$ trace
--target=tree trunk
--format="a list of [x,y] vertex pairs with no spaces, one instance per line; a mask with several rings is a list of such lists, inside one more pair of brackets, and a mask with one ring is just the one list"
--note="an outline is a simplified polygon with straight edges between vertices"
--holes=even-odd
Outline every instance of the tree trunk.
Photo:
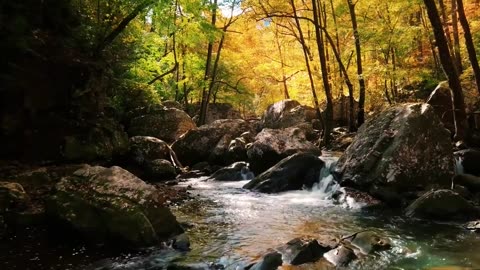
[[351,19],[353,32],[355,40],[355,45],[357,61],[357,72],[359,83],[359,104],[357,122],[359,127],[364,123],[365,119],[365,108],[364,110],[365,102],[365,94],[366,94],[362,63],[361,47],[360,40],[360,36],[359,36],[357,23],[355,11],[355,5],[352,0],[347,0],[350,15]]
[[290,2],[294,15],[297,30],[299,33],[299,42],[301,43],[308,74],[311,87],[312,94],[314,101],[317,117],[321,119],[321,115],[315,88],[315,84],[313,78],[310,65],[310,59],[308,50],[303,33],[299,19],[297,15],[296,7],[294,1],[295,0],[290,0]]
[[452,0],[452,24],[454,43],[453,47],[453,51],[455,67],[456,67],[459,75],[463,72],[460,49],[460,42],[458,26],[457,5],[457,4],[456,0]]
[[440,60],[445,74],[446,74],[452,94],[452,105],[455,127],[455,132],[454,139],[458,141],[463,139],[466,125],[466,117],[464,99],[458,74],[453,62],[448,46],[436,5],[434,0],[423,0],[427,9],[428,16],[431,22],[439,52]]
[[480,93],[480,69],[478,61],[476,55],[475,47],[473,41],[469,25],[466,17],[462,0],[457,0],[457,8],[460,22],[464,31],[464,37],[469,57],[470,62],[474,73],[478,92]]
[[285,71],[285,61],[281,45],[278,38],[278,30],[276,30],[275,33],[275,39],[277,47],[279,54],[281,67],[282,75],[283,93],[284,99],[290,99],[289,90],[288,92],[287,77]]
[[131,13],[126,16],[112,32],[105,37],[102,42],[99,43],[94,52],[96,56],[100,55],[103,50],[112,43],[119,34],[123,32],[123,31],[133,19],[135,19],[138,15],[141,12],[149,6],[156,2],[154,1],[156,0],[146,0],[142,2],[131,12]]
[[323,37],[321,33],[322,24],[321,23],[319,9],[320,3],[317,2],[317,0],[312,0],[313,13],[315,32],[316,37],[317,41],[317,48],[319,56],[320,63],[322,75],[322,79],[325,93],[326,97],[326,102],[325,121],[323,142],[327,147],[330,143],[331,138],[331,131],[333,127],[333,100],[329,82],[328,70],[327,65],[324,44]]
[[[208,95],[207,90],[208,92],[207,85],[205,85],[202,90],[201,103],[200,113],[199,117],[199,121],[198,125],[204,125],[206,121],[206,117],[208,102],[207,97]],[[207,83],[211,78],[211,65],[213,49],[213,41],[209,41],[207,51],[206,67],[205,68],[204,82]],[[215,27],[217,18],[217,0],[213,0],[212,16],[211,23],[213,27]]]

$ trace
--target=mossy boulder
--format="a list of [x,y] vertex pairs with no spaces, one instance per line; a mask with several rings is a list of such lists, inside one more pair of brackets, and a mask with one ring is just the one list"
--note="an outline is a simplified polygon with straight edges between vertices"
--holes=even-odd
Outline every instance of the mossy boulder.
[[183,134],[190,130],[196,129],[196,125],[188,114],[181,110],[175,108],[159,107],[148,113],[139,115],[131,119],[127,131],[130,136],[150,136],[155,137],[170,143],[176,140]]
[[47,201],[47,214],[62,224],[68,225],[72,228],[97,241],[111,243],[109,242],[126,244],[130,246],[139,247],[149,246],[157,244],[159,240],[178,234],[183,231],[175,217],[165,205],[164,198],[155,187],[144,182],[129,172],[117,166],[109,168],[85,165],[84,167],[76,171],[72,175],[65,177],[56,185],[54,194]]
[[152,161],[151,161],[146,164],[146,168],[149,180],[152,182],[156,182],[160,180],[173,179],[177,175],[176,170],[172,163],[170,161],[163,159],[156,159]]
[[168,144],[162,140],[154,137],[148,136],[135,136],[130,138],[130,150],[129,154],[130,158],[135,164],[140,165],[144,165],[144,164],[157,159],[170,159],[170,152]]
[[182,164],[190,166],[203,161],[207,161],[212,164],[228,165],[229,160],[226,158],[230,142],[244,133],[248,131],[253,132],[252,124],[242,119],[225,119],[223,120],[217,120],[210,124],[201,126],[201,127],[195,130],[191,130],[182,136],[172,145],[172,149],[174,150]]
[[403,104],[389,108],[371,119],[361,126],[355,138],[338,161],[334,170],[334,174],[339,181],[341,185],[354,187],[360,190],[369,192],[373,189],[380,187],[388,188],[392,192],[399,194],[409,191],[427,190],[432,186],[446,187],[450,185],[454,170],[454,163],[452,146],[449,133],[444,127],[431,106],[427,104],[416,103],[414,104]]
[[64,137],[63,155],[66,160],[71,161],[80,161],[85,162],[99,160],[111,160],[116,157],[126,154],[128,150],[129,143],[127,134],[119,124],[112,120],[106,119],[98,121],[94,126],[86,128],[76,133]]

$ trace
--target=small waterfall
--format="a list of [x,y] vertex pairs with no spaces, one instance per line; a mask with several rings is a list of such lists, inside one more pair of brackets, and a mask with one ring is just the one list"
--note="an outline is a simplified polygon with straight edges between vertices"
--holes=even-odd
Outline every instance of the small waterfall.
[[335,166],[337,159],[338,158],[328,157],[326,158],[322,158],[325,163],[325,165],[321,170],[318,184],[314,185],[312,191],[318,192],[323,198],[328,199],[332,197],[340,188],[340,185],[335,181],[333,176],[331,173],[332,168]]
[[463,158],[459,156],[455,156],[455,174],[462,174],[464,173],[464,169],[462,164],[463,160]]

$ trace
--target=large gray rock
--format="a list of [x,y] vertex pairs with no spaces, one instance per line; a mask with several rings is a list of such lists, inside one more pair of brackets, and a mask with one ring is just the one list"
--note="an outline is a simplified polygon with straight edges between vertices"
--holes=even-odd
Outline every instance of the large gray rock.
[[274,193],[291,190],[298,190],[304,187],[310,188],[319,181],[320,172],[325,164],[317,155],[310,153],[298,153],[282,160],[270,169],[256,177],[244,186],[244,188],[267,193]]
[[261,122],[263,128],[269,128],[273,129],[293,127],[299,124],[304,123],[311,123],[312,120],[317,118],[314,108],[302,105],[298,101],[294,100],[286,99],[288,100],[283,100],[270,105],[264,113]]
[[196,125],[187,113],[181,110],[174,108],[160,107],[146,114],[137,116],[131,119],[127,131],[130,136],[150,136],[155,137],[170,143],[176,140],[183,134],[190,130],[196,129]]
[[167,143],[157,138],[148,136],[135,136],[130,138],[130,158],[138,165],[143,165],[154,160],[159,159],[170,159],[170,151]]
[[471,220],[480,216],[480,211],[464,198],[452,190],[434,190],[426,193],[410,204],[406,210],[407,216],[412,217],[440,220]]
[[54,194],[48,199],[47,208],[47,213],[52,217],[88,236],[92,236],[97,241],[107,242],[111,240],[124,243],[138,247],[148,246],[157,244],[159,240],[178,234],[183,231],[175,217],[166,206],[162,194],[153,186],[148,184],[122,168],[116,166],[109,168],[85,165],[84,167],[76,171],[70,176],[65,177],[57,184]]
[[292,127],[291,128],[281,129],[263,129],[255,138],[255,142],[251,145],[247,151],[248,160],[252,171],[256,174],[260,174],[271,167],[284,158],[299,152],[309,152],[317,155],[321,155],[320,149],[312,143],[307,140],[305,132],[301,129]]
[[338,161],[333,173],[342,185],[351,185],[360,190],[368,191],[376,187],[386,187],[392,192],[400,193],[406,191],[426,190],[429,186],[449,186],[454,170],[454,164],[452,148],[449,132],[445,129],[430,105],[419,103],[415,104],[405,104],[392,107],[377,115],[361,126],[355,139]]
[[195,130],[191,130],[182,136],[172,145],[172,149],[174,150],[182,164],[190,166],[203,161],[208,161],[213,164],[217,164],[228,165],[225,156],[228,150],[229,144],[232,140],[238,137],[243,133],[249,131],[254,132],[251,124],[245,120],[239,119],[229,119],[225,120],[218,120],[208,125],[205,125]]
[[244,162],[236,162],[226,167],[222,168],[218,170],[209,177],[210,180],[225,181],[235,181],[248,180],[253,179],[254,175],[253,174],[249,169],[249,167],[248,163]]

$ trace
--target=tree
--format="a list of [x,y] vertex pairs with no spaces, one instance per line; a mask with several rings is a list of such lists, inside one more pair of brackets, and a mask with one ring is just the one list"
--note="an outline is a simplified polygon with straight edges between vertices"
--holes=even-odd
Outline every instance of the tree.
[[464,37],[469,57],[470,62],[475,76],[476,84],[478,92],[480,93],[480,67],[476,55],[475,47],[473,41],[470,29],[470,27],[465,14],[463,2],[462,0],[457,0],[457,9],[459,17],[460,22],[464,31]]
[[350,15],[351,19],[352,27],[355,40],[355,45],[357,64],[357,72],[359,83],[359,104],[357,121],[359,127],[363,124],[365,120],[365,83],[363,71],[362,60],[362,54],[361,49],[360,36],[358,30],[357,20],[355,10],[355,5],[352,0],[347,0]]
[[466,125],[466,117],[464,99],[462,90],[458,74],[453,62],[452,57],[450,53],[445,35],[435,2],[434,0],[423,0],[426,7],[429,19],[431,23],[439,52],[440,59],[444,73],[447,76],[452,96],[452,107],[455,125],[455,131],[454,138],[461,141],[464,137],[464,133]]

